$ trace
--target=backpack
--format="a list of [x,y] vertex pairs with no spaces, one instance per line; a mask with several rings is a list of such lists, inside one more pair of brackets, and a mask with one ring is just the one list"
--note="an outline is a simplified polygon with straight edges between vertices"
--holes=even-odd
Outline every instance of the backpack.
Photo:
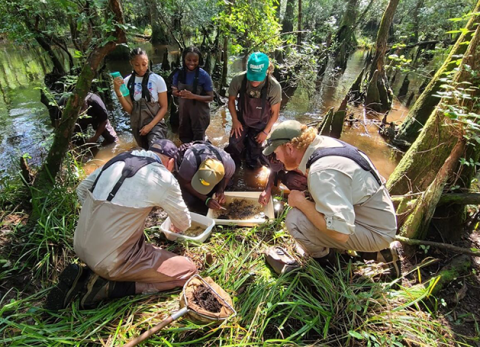
[[338,156],[347,158],[352,160],[358,164],[362,169],[371,173],[379,185],[381,186],[382,182],[375,170],[375,167],[359,153],[363,153],[357,148],[341,140],[335,139],[338,142],[343,146],[341,147],[317,148],[312,154],[307,161],[306,168],[309,169],[313,163],[321,158],[328,156]]
[[[210,142],[198,140],[193,142],[185,143],[180,146],[178,150],[177,167],[181,167],[180,166],[184,158],[184,156],[187,150],[192,149],[195,155],[197,168],[201,165],[201,154],[207,153],[211,154],[211,158],[216,157],[223,165],[223,161],[219,151]],[[203,144],[207,146],[208,150],[204,148],[199,150],[194,147],[195,144]]]

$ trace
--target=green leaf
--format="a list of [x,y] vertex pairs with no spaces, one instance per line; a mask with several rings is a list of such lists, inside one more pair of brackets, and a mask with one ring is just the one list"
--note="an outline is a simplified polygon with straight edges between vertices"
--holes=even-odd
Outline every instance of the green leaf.
[[445,32],[448,34],[454,34],[459,33],[462,31],[460,30],[452,30],[450,31]]
[[362,335],[355,331],[350,330],[348,333],[349,333],[349,335],[357,339],[361,339],[360,340],[364,339],[364,337]]

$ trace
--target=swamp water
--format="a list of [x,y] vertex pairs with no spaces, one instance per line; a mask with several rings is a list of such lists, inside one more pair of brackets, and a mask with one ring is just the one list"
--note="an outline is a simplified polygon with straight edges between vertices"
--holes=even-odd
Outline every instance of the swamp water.
[[[53,131],[45,106],[40,103],[40,91],[36,88],[41,88],[44,75],[51,67],[40,51],[19,48],[4,42],[0,47],[0,67],[3,73],[0,79],[0,126],[0,139],[2,146],[0,153],[0,166],[1,178],[15,173],[19,171],[18,158],[27,153],[31,158],[28,163],[33,166],[40,165],[50,145]],[[337,108],[363,66],[365,51],[357,51],[351,56],[345,72],[337,76],[328,69],[317,92],[312,98],[303,90],[298,88],[281,109],[279,120],[296,119],[307,124],[317,123],[321,116],[332,107]],[[370,157],[382,175],[387,178],[396,166],[395,153],[378,134],[379,120],[370,118],[354,110],[354,117],[359,120],[349,127],[345,127],[341,139],[358,147]],[[134,147],[135,143],[129,127],[129,119],[120,109],[115,97],[115,109],[111,113],[111,121],[119,136],[119,143],[104,147],[95,152],[95,156],[84,165],[85,172],[89,174],[117,154]],[[207,135],[213,144],[222,148],[227,144],[231,126],[231,117],[225,105],[212,112],[211,123],[207,131]],[[240,168],[234,177],[234,190],[251,191],[262,190],[268,178],[269,169],[263,168],[253,171]],[[154,66],[154,70],[158,68],[167,49],[170,63],[176,61],[179,53],[175,48],[143,44]],[[389,115],[388,121],[401,122],[409,111],[396,100]],[[114,62],[107,64],[108,71],[120,71],[124,76],[131,70],[127,62]]]

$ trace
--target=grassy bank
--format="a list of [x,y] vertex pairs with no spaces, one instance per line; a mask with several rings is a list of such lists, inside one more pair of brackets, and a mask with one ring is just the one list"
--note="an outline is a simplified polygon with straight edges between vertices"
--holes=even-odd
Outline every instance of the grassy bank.
[[[209,276],[231,295],[238,315],[220,325],[198,325],[183,317],[147,340],[146,345],[179,346],[284,346],[288,345],[369,346],[401,346],[405,345],[434,346],[469,344],[455,336],[436,309],[436,300],[429,295],[433,282],[404,287],[376,279],[363,263],[345,263],[341,270],[329,275],[312,259],[302,259],[303,267],[285,276],[277,276],[265,263],[263,253],[268,246],[279,244],[293,249],[293,242],[283,227],[284,214],[272,223],[250,228],[241,228],[216,226],[210,238],[203,244],[180,244],[166,241],[155,227],[145,230],[150,242],[193,259],[203,277]],[[72,245],[73,232],[80,208],[74,190],[78,180],[73,170],[64,174],[55,190],[51,192],[43,205],[34,207],[41,210],[41,218],[35,226],[29,226],[26,222],[29,212],[26,208],[28,191],[19,181],[4,184],[1,201],[2,224],[0,266],[1,295],[0,304],[0,344],[7,346],[121,345],[158,323],[179,308],[179,290],[152,295],[142,295],[115,300],[104,304],[93,310],[79,310],[77,301],[65,310],[56,313],[45,311],[42,307],[46,295],[67,263],[79,261],[73,254]]]

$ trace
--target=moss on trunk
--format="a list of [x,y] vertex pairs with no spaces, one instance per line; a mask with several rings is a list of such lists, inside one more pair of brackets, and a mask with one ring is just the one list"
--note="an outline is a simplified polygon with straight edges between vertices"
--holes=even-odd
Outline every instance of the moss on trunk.
[[466,255],[461,255],[451,260],[453,261],[443,267],[438,274],[440,278],[433,289],[432,294],[434,295],[438,293],[450,283],[456,279],[462,276],[466,275],[470,272],[472,265],[471,258]]
[[[468,45],[464,44],[470,41],[473,33],[478,25],[479,16],[475,15],[469,20],[466,26],[467,31],[461,34],[453,48],[441,67],[440,67],[423,92],[419,97],[409,112],[399,129],[396,139],[408,145],[413,143],[418,136],[420,131],[427,121],[436,106],[441,99],[434,95],[440,90],[440,86],[444,83],[440,79],[448,73],[458,66],[457,61],[459,56],[464,54]],[[479,0],[473,12],[478,14],[480,10],[480,2]]]

